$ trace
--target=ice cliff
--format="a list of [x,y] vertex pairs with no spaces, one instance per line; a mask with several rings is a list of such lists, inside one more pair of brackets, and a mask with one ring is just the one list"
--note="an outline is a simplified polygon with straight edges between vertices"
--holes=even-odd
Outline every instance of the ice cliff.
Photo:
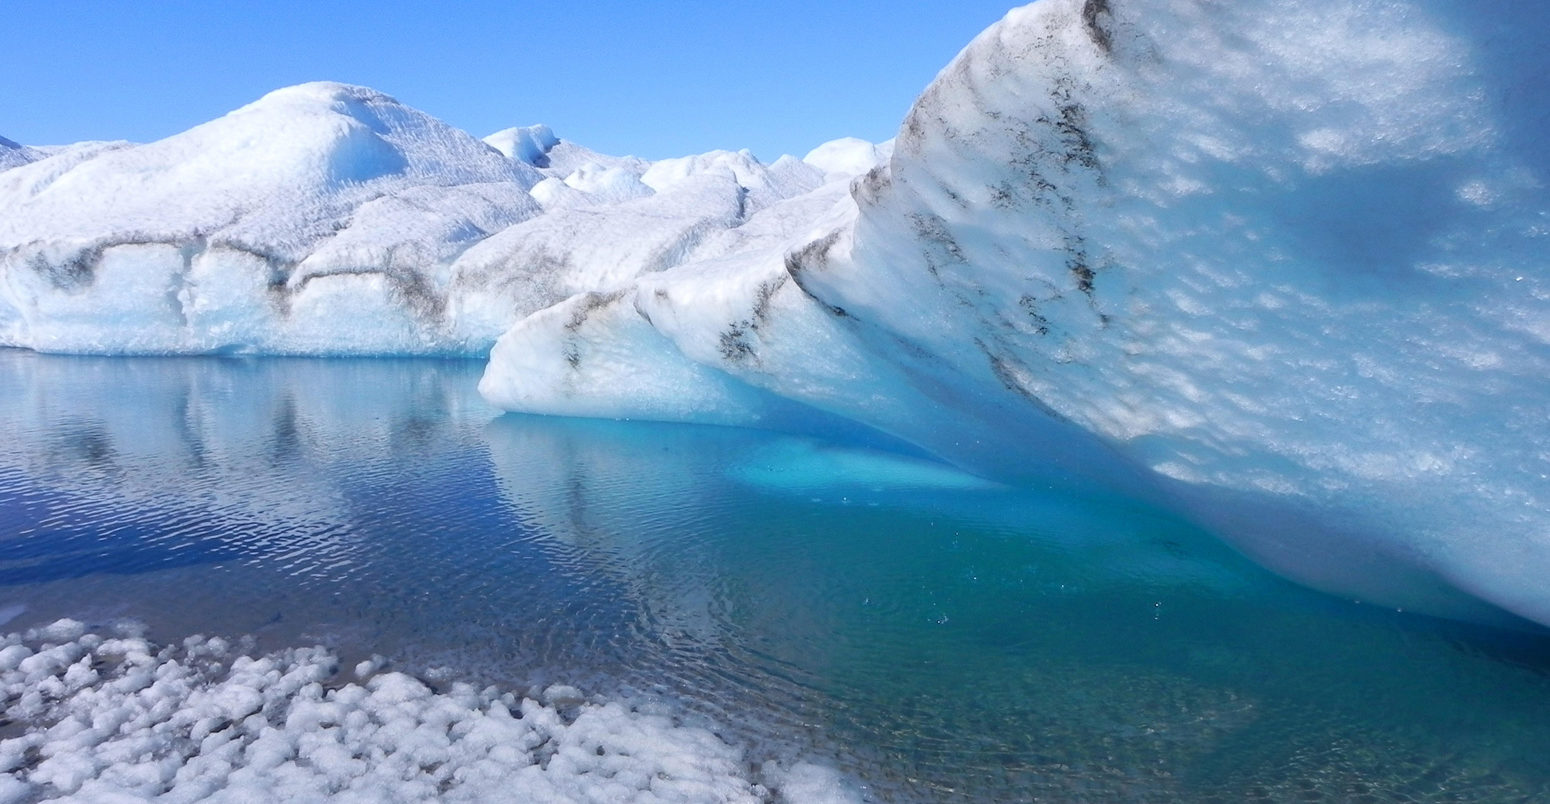
[[1266,565],[1335,594],[1455,617],[1550,622],[1550,271],[1549,57],[1540,45],[1550,7],[1455,0],[1336,0],[1313,7],[1284,0],[1045,0],[1012,13],[972,42],[914,104],[891,147],[843,140],[765,166],[746,153],[719,152],[654,163],[596,154],[534,126],[476,140],[366,89],[320,84],[282,90],[214,122],[150,146],[96,143],[0,171],[0,343],[63,351],[479,352],[502,330],[481,388],[492,402],[515,411],[743,424],[790,423],[815,410],[865,424],[981,474],[1029,482],[1103,482],[1184,510]]

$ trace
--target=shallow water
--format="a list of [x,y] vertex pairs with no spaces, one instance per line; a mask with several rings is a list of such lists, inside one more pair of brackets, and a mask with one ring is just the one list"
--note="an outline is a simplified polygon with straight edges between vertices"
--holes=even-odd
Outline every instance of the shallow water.
[[133,616],[165,640],[197,632],[255,636],[261,649],[324,642],[350,658],[378,653],[427,678],[471,678],[521,686],[564,680],[600,695],[654,696],[750,747],[750,757],[805,755],[844,770],[876,800],[1528,800],[1550,796],[1550,641],[1541,634],[1482,630],[1349,604],[1281,582],[1180,520],[1095,490],[1012,489],[967,476],[852,433],[815,438],[732,429],[500,416],[476,396],[479,362],[61,358],[0,350],[0,617],[9,631],[69,616],[97,622]]

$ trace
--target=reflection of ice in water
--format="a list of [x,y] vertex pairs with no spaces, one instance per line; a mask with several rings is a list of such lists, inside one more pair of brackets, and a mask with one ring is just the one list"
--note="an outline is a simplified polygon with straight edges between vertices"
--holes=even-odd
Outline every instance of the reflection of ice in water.
[[[474,426],[461,412],[468,407],[494,416],[465,391],[475,364],[386,361],[368,365],[306,361],[48,359],[25,353],[7,353],[0,363],[0,426],[13,435],[12,448],[0,450],[0,472],[15,476],[34,491],[26,507],[47,519],[55,509],[98,522],[97,530],[77,533],[81,549],[103,554],[98,571],[123,571],[126,567],[201,559],[191,555],[174,558],[175,550],[202,554],[202,560],[230,560],[261,555],[294,557],[298,571],[327,578],[346,572],[360,546],[351,533],[349,488],[405,444],[446,450],[456,443],[454,428]],[[26,565],[30,578],[82,570],[86,555],[70,555],[72,566]],[[146,527],[157,533],[136,538]]]
[[[1185,526],[1121,499],[1043,495],[1000,488],[923,462],[797,438],[719,429],[505,417],[488,425],[491,452],[503,492],[557,542],[574,551],[575,571],[614,576],[641,612],[642,629],[659,643],[651,672],[697,694],[695,702],[726,718],[765,705],[786,728],[820,728],[828,744],[884,789],[927,778],[944,785],[993,778],[1019,791],[1046,790],[1056,798],[1118,782],[1176,790],[1144,768],[1189,768],[1241,733],[1251,741],[1261,720],[1318,736],[1251,749],[1282,758],[1337,735],[1386,735],[1389,728],[1406,729],[1450,687],[1441,668],[1455,661],[1445,643],[1404,647],[1411,637],[1389,622],[1350,622],[1321,609],[1323,599],[1277,582]],[[1337,751],[1313,762],[1336,778],[1393,782]],[[1396,683],[1407,691],[1383,693],[1403,713],[1378,726],[1362,697]],[[1246,784],[1265,768],[1243,775],[1230,749],[1212,770]],[[1400,740],[1389,755],[1430,762],[1423,747]],[[1545,730],[1514,717],[1527,745],[1544,744]],[[1470,765],[1454,777],[1465,787],[1478,782]],[[911,782],[888,778],[887,768],[910,768]],[[1495,699],[1484,680],[1473,694]]]
[[[612,596],[579,580],[580,591],[556,579],[539,551],[513,544],[529,535],[502,505],[479,506],[486,467],[476,436],[493,413],[472,394],[477,364],[382,361],[355,362],[95,361],[4,353],[0,367],[15,377],[4,424],[19,436],[0,451],[0,518],[20,524],[9,550],[0,548],[0,603],[13,594],[34,604],[7,603],[1,615],[37,623],[62,613],[143,615],[175,641],[191,631],[268,632],[267,645],[322,638],[337,644],[346,657],[383,649],[426,671],[431,660],[452,662],[438,675],[489,676],[543,690],[544,680],[575,669],[579,681],[594,682],[630,652],[605,648],[622,630]],[[573,773],[626,770],[647,780],[668,771],[677,781],[652,788],[683,793],[686,768],[707,778],[706,790],[751,792],[751,779],[798,789],[841,791],[833,774],[808,765],[772,765],[761,774],[739,764],[740,749],[694,728],[681,728],[671,707],[651,717],[602,706],[569,726],[553,722],[545,757],[631,733],[644,740],[607,761],[589,756]],[[336,773],[304,764],[290,780],[292,792],[343,790]],[[315,675],[332,659],[281,652],[259,660],[290,674]],[[236,695],[247,682],[220,679],[195,677],[189,704]],[[416,695],[399,708],[429,722],[468,701]],[[533,777],[516,788],[581,791],[563,772]],[[282,700],[297,691],[284,683],[263,688],[264,700],[289,711],[318,704]],[[92,702],[106,717],[134,703],[104,691]],[[268,741],[295,747],[315,743],[304,726]],[[277,746],[252,741],[253,733],[232,742],[247,757]],[[57,763],[27,777],[37,783],[65,783]],[[458,743],[446,770],[476,766],[483,757],[460,757]],[[492,702],[483,699],[467,717],[485,724]],[[13,679],[18,690],[46,682],[29,677]],[[159,735],[135,730],[128,737],[156,743]],[[116,773],[109,762],[81,777]],[[87,655],[95,648],[84,644],[61,649]],[[597,627],[603,650],[583,634]],[[379,708],[359,708],[377,722]]]
[[[1522,797],[1544,789],[1550,715],[1543,642],[1440,627],[1341,604],[1285,585],[1180,522],[1094,489],[1056,492],[1002,488],[863,441],[822,441],[746,430],[492,415],[472,394],[478,364],[419,362],[92,361],[0,354],[4,425],[18,435],[0,446],[0,520],[31,528],[0,548],[0,606],[27,605],[8,628],[27,628],[88,606],[90,618],[140,615],[164,641],[198,632],[256,636],[260,652],[325,640],[349,666],[375,652],[393,656],[398,667],[540,691],[562,681],[591,693],[643,696],[750,749],[749,757],[819,755],[857,773],[883,799],[1189,798],[1209,789],[1290,797],[1307,785],[1339,799],[1358,783],[1389,797],[1431,778],[1481,797]],[[60,422],[97,434],[58,451]],[[100,534],[115,575],[77,541]],[[1486,737],[1460,749],[1442,742],[1463,727]],[[58,580],[26,581],[25,569],[53,562]]]
[[730,470],[734,477],[759,487],[797,491],[806,489],[863,488],[879,491],[915,488],[964,490],[998,488],[999,484],[969,475],[940,463],[875,450],[834,446],[806,439],[788,438],[755,451]]

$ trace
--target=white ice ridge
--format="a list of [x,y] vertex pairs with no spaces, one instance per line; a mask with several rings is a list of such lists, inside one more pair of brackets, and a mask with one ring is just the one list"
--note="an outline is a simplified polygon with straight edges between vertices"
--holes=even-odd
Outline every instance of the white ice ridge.
[[643,273],[799,238],[820,209],[841,196],[847,175],[787,157],[766,166],[746,152],[723,151],[662,162],[603,155],[559,138],[545,126],[508,129],[481,141],[377,91],[336,83],[313,83],[278,90],[225,116],[153,144],[89,143],[43,151],[0,140],[0,345],[79,353],[438,354],[485,355],[498,335],[522,317],[576,293],[610,290]]
[[[1501,621],[1503,611],[1550,625],[1550,192],[1548,51],[1538,39],[1550,26],[1550,6],[1531,4],[1487,14],[1464,0],[1334,0],[1314,6],[1290,0],[1045,0],[1015,11],[975,40],[920,97],[899,131],[889,163],[865,173],[798,247],[680,265],[607,292],[580,295],[526,318],[497,342],[481,390],[509,410],[755,424],[777,400],[794,401],[872,425],[985,475],[1028,479],[1101,480],[1179,506],[1262,562],[1321,589],[1394,607]],[[843,143],[818,154],[821,165],[846,163]]]
[[159,646],[122,628],[105,635],[88,632],[80,621],[62,620],[44,628],[0,637],[0,685],[6,697],[4,717],[26,725],[23,734],[0,741],[0,802],[55,800],[97,802],[398,801],[663,802],[858,801],[858,795],[832,770],[811,763],[750,765],[742,751],[704,728],[675,723],[670,714],[612,702],[589,701],[573,687],[553,684],[532,698],[456,682],[441,692],[402,672],[377,672],[372,661],[355,668],[358,681],[343,681],[336,658],[322,648],[290,649],[253,658],[222,638],[191,637],[178,644]]
[[17,143],[0,135],[0,171],[26,164],[43,158],[44,154],[35,149]]

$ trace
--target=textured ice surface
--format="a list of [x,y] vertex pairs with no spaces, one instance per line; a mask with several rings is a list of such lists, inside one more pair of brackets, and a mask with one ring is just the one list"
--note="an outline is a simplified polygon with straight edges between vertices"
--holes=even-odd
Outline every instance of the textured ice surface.
[[22,734],[0,741],[0,800],[159,801],[577,801],[756,802],[784,793],[789,801],[859,801],[832,770],[813,765],[753,767],[740,750],[704,728],[675,724],[671,714],[615,702],[589,700],[572,686],[552,685],[527,697],[456,682],[439,691],[410,676],[361,663],[354,681],[342,676],[335,656],[320,648],[300,648],[252,658],[222,638],[189,637],[180,644],[155,645],[124,626],[94,634],[78,621],[62,620],[44,628],[0,637],[0,686],[6,695],[5,718],[27,726]]
[[1330,592],[1453,616],[1485,616],[1476,600],[1550,624],[1550,444],[1541,425],[1550,418],[1550,289],[1545,272],[1550,154],[1544,146],[1547,57],[1530,32],[1546,30],[1550,12],[1538,8],[1486,15],[1459,1],[1341,2],[1317,10],[1277,0],[1221,6],[1174,0],[1049,0],[1016,11],[974,41],[921,96],[900,130],[889,165],[867,172],[799,247],[645,275],[621,291],[573,299],[519,324],[498,342],[483,388],[494,402],[515,410],[757,422],[745,385],[867,423],[975,470],[1000,477],[1097,479],[1181,506],[1269,565]]

